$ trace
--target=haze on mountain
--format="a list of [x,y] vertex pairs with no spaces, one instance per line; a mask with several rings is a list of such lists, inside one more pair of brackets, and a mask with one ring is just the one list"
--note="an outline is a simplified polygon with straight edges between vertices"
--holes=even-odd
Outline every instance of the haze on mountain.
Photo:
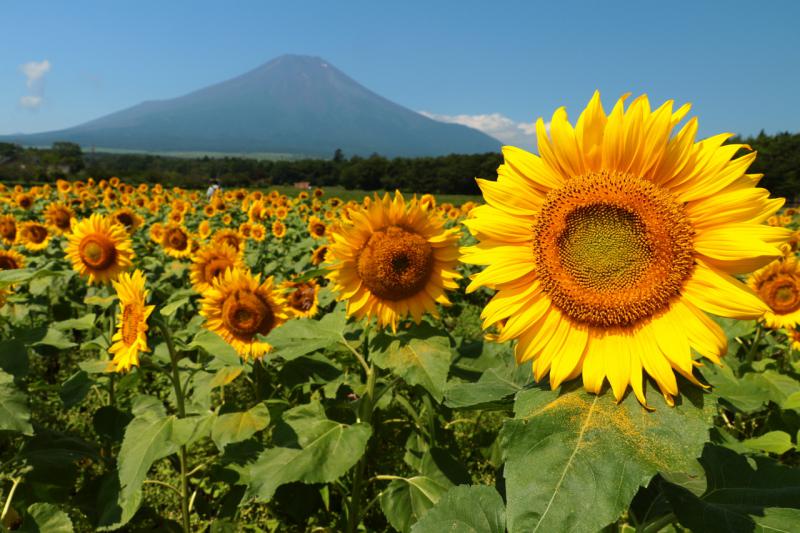
[[501,143],[496,139],[469,127],[436,121],[390,101],[367,89],[320,57],[284,55],[240,76],[176,98],[146,102],[71,128],[44,133],[1,136],[0,140],[15,142],[29,146],[46,146],[58,141],[68,141],[81,144],[86,151],[92,147],[151,152],[275,153],[330,157],[337,148],[349,155],[424,156],[498,151]]

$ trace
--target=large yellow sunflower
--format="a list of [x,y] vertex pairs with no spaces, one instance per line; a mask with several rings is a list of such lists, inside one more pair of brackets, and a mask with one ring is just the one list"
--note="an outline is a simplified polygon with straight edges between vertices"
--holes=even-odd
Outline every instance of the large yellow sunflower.
[[725,334],[705,313],[740,319],[758,318],[768,309],[753,291],[732,276],[759,268],[781,254],[779,247],[789,232],[761,224],[784,203],[755,186],[760,176],[745,174],[756,153],[731,158],[746,145],[724,144],[731,134],[722,134],[695,143],[698,122],[693,118],[673,135],[673,131],[689,110],[688,104],[675,111],[671,100],[652,111],[647,96],[640,96],[625,109],[623,96],[607,116],[596,92],[573,128],[563,107],[553,114],[549,135],[541,118],[536,122],[539,156],[508,146],[496,181],[477,180],[487,204],[474,209],[465,224],[481,243],[464,249],[464,262],[489,266],[473,277],[468,292],[485,285],[498,291],[482,312],[485,328],[507,319],[498,340],[517,339],[517,361],[533,360],[534,377],[539,381],[549,372],[551,387],[582,375],[585,389],[598,394],[607,378],[618,401],[630,385],[640,402],[645,405],[642,371],[652,376],[670,405],[679,391],[673,369],[694,383],[692,349],[715,362],[727,351]]
[[134,254],[129,236],[124,228],[110,219],[98,214],[93,214],[88,218],[73,223],[72,231],[68,236],[66,255],[71,260],[73,267],[80,275],[88,277],[89,283],[107,283],[117,278],[122,271],[126,270],[131,266]]
[[228,269],[220,276],[214,279],[212,286],[203,293],[200,314],[206,318],[205,327],[219,335],[245,359],[253,359],[260,358],[272,348],[269,344],[257,338],[266,334],[284,322],[288,317],[284,299],[273,287],[273,278],[269,277],[262,283],[259,275],[254,276],[248,272],[237,269]]
[[333,227],[327,259],[331,264],[330,277],[341,300],[347,300],[347,314],[359,317],[376,317],[380,326],[389,325],[395,330],[399,319],[411,315],[417,324],[426,311],[437,317],[436,304],[450,305],[444,290],[457,288],[458,274],[455,269],[458,259],[459,228],[445,229],[441,218],[421,208],[415,198],[408,205],[397,191],[393,199],[387,194],[366,206],[355,208],[349,213],[350,221],[343,221]]
[[748,279],[748,285],[762,298],[769,308],[763,315],[762,319],[767,327],[772,329],[793,328],[800,323],[800,264],[794,255],[775,261],[752,274]]
[[244,269],[245,266],[240,252],[226,244],[211,244],[204,247],[199,250],[194,254],[192,259],[193,263],[190,270],[190,277],[192,285],[197,292],[202,293],[211,287],[213,280],[223,274],[227,269],[234,268]]
[[119,299],[120,308],[117,318],[117,330],[112,339],[112,344],[108,351],[113,355],[113,359],[109,364],[108,370],[118,372],[128,371],[133,366],[139,366],[139,352],[148,352],[146,333],[148,329],[147,320],[155,306],[146,306],[145,302],[148,292],[145,288],[145,279],[143,273],[137,269],[132,274],[122,273],[117,281],[112,282]]

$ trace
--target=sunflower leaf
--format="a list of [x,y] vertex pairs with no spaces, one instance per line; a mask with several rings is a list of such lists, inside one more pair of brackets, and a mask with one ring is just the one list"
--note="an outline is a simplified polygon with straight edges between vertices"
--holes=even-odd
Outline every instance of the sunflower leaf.
[[337,310],[324,316],[319,320],[306,318],[291,320],[276,328],[263,339],[272,346],[275,354],[285,360],[292,360],[315,351],[346,342],[343,335],[346,322],[344,307],[340,306]]
[[411,526],[426,514],[453,485],[439,481],[426,476],[415,476],[408,478],[398,478],[391,481],[380,497],[380,505],[387,519],[394,528],[403,533],[407,533],[411,530]]
[[796,530],[800,512],[800,471],[783,466],[771,459],[760,455],[751,459],[725,448],[713,445],[707,445],[700,460],[707,474],[708,486],[704,494],[699,497],[681,487],[665,482],[662,487],[680,523],[694,531],[703,531],[711,533],[727,531],[787,531]]
[[501,448],[506,459],[505,472],[508,507],[509,531],[596,531],[616,520],[625,510],[641,485],[645,486],[657,472],[692,472],[708,434],[716,402],[691,389],[673,409],[661,403],[654,412],[647,412],[631,393],[618,405],[611,394],[592,395],[578,389],[557,395],[552,391],[533,389],[518,393],[514,419],[505,423],[500,435]]
[[30,412],[27,402],[27,395],[16,387],[14,383],[14,378],[10,375],[0,371],[0,430],[6,430],[17,431],[27,435],[33,435],[33,429],[30,422]]
[[449,339],[438,330],[426,324],[422,324],[394,336],[381,333],[372,340],[370,355],[375,364],[382,368],[388,369],[411,385],[423,386],[438,402],[442,401],[452,356]]
[[485,486],[470,486],[462,485],[449,490],[411,529],[412,533],[467,532],[505,533],[505,508],[501,497],[493,487]]

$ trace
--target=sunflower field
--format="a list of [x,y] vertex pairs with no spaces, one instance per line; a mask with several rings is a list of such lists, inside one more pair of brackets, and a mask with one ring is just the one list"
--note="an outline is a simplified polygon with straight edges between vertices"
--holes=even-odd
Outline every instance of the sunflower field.
[[746,145],[726,143],[730,134],[697,140],[697,120],[669,101],[654,109],[646,96],[619,99],[607,114],[596,93],[573,126],[562,108],[537,125],[538,155],[507,146],[496,180],[478,180],[484,200],[455,206],[430,195],[384,194],[346,202],[317,190],[289,195],[267,190],[197,191],[108,180],[65,181],[33,187],[0,188],[0,531],[369,532],[799,531],[800,515],[800,266],[796,257],[798,213],[757,185],[761,176],[746,172],[756,156]]

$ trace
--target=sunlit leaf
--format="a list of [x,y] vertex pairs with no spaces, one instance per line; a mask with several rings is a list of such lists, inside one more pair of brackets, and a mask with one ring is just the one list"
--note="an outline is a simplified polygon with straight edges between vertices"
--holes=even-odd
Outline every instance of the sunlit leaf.
[[411,533],[439,533],[443,532],[462,533],[502,533],[506,531],[505,507],[501,497],[493,487],[485,486],[469,486],[463,485],[451,489],[417,522],[411,528]]

